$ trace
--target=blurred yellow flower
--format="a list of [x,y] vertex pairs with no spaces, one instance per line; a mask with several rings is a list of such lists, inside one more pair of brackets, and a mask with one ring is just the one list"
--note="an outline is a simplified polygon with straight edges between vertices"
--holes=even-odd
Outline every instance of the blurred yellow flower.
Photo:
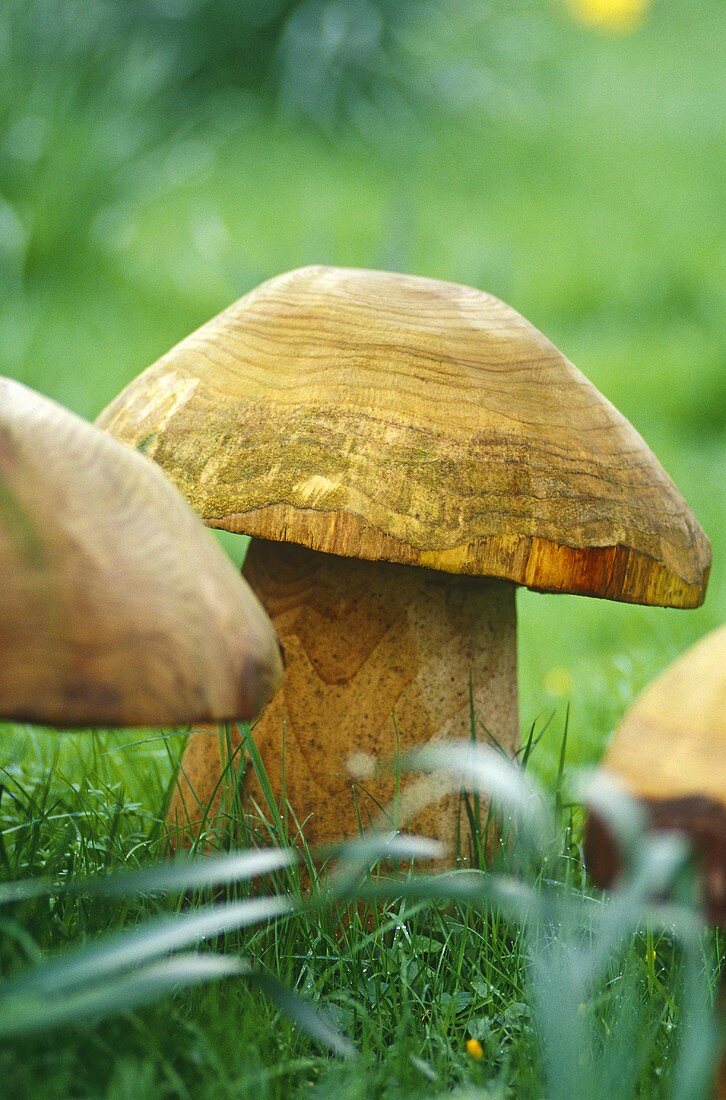
[[553,667],[546,672],[543,679],[543,684],[545,692],[551,697],[556,698],[562,698],[570,695],[573,688],[573,680],[571,675],[567,669],[560,667]]
[[650,0],[568,0],[568,5],[574,16],[583,22],[596,26],[600,26],[619,31],[626,31],[635,27],[641,22],[650,4]]
[[469,1038],[466,1042],[466,1049],[468,1054],[475,1060],[480,1061],[484,1056],[484,1051],[482,1045],[477,1039]]

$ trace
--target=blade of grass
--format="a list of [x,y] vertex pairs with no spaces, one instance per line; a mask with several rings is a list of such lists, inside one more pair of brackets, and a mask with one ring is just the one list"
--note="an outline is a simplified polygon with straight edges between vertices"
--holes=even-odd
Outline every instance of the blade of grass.
[[268,974],[255,971],[250,974],[250,981],[265,993],[278,1007],[295,1021],[299,1027],[329,1050],[344,1059],[354,1059],[358,1053],[354,1045],[327,1021],[324,1015],[278,980]]
[[90,944],[69,951],[63,955],[53,957],[0,986],[0,1008],[5,998],[22,992],[54,995],[66,991],[68,987],[96,983],[131,967],[140,965],[189,945],[232,931],[288,915],[293,909],[292,903],[285,897],[264,897],[232,903],[205,907],[196,911],[150,918],[136,927],[102,936]]
[[21,991],[0,998],[0,1037],[7,1039],[23,1036],[120,1012],[125,1012],[156,1000],[167,992],[221,978],[249,973],[249,964],[239,958],[208,954],[184,953],[147,964],[134,970],[83,986],[59,991],[51,999],[44,991]]
[[298,855],[291,849],[265,849],[246,851],[235,851],[216,856],[190,858],[181,856],[169,861],[138,870],[62,883],[54,883],[46,878],[29,879],[0,884],[0,906],[11,903],[53,894],[68,893],[113,897],[125,897],[147,893],[163,893],[195,890],[214,885],[227,885],[284,869],[297,861]]

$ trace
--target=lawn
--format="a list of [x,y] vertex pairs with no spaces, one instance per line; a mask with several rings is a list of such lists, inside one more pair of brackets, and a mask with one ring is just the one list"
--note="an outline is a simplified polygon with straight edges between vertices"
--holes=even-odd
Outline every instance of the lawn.
[[[270,275],[311,262],[389,268],[468,283],[503,297],[547,334],[636,426],[673,478],[713,542],[714,565],[704,608],[687,613],[519,591],[521,728],[547,728],[529,765],[553,801],[567,711],[567,772],[598,762],[614,726],[640,689],[690,643],[724,620],[726,600],[724,287],[725,8],[707,0],[655,5],[641,26],[624,35],[580,24],[554,2],[463,6],[458,16],[414,32],[412,69],[433,74],[428,99],[416,81],[400,93],[356,99],[340,125],[292,116],[276,99],[218,89],[184,113],[157,92],[164,60],[151,48],[119,46],[79,69],[60,23],[56,65],[22,37],[23,5],[12,1],[0,18],[0,54],[11,81],[0,97],[0,372],[25,382],[91,418],[137,373],[200,323]],[[536,1095],[542,1055],[519,918],[457,906],[393,901],[376,917],[299,916],[243,936],[243,952],[333,1012],[335,1022],[364,1052],[356,1065],[333,1061],[257,991],[234,978],[101,1023],[10,1043],[0,1053],[6,1096],[210,1097],[315,1095],[437,1096],[453,1086],[481,1096]],[[91,874],[145,862],[157,855],[164,798],[181,750],[181,737],[150,730],[69,735],[4,726],[1,745],[4,876]],[[625,1004],[640,1037],[627,1050],[637,1095],[671,1096],[674,1038],[683,1036],[678,994],[683,962],[670,940],[633,936],[600,984],[592,1023],[604,1050]],[[42,898],[5,908],[0,953],[6,974],[54,948],[169,905],[154,896],[120,906],[101,898]],[[584,891],[579,852],[582,815],[559,809],[556,874]],[[466,1055],[466,1037],[482,1041],[485,1058]],[[283,874],[275,887],[296,889]],[[704,965],[713,974],[713,945]]]

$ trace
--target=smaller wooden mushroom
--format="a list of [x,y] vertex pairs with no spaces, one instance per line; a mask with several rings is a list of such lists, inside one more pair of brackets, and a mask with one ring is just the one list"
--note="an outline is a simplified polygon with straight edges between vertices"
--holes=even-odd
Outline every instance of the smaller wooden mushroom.
[[[726,625],[706,636],[667,669],[636,702],[619,726],[603,761],[603,770],[643,804],[654,827],[680,830],[688,834],[703,868],[704,897],[708,914],[715,923],[726,924]],[[588,865],[595,881],[606,887],[620,873],[619,856],[612,838],[600,820],[591,815],[587,825],[586,852]]]
[[[689,836],[700,868],[705,910],[709,919],[717,925],[726,926],[726,625],[709,634],[678,659],[647,689],[622,720],[603,762],[603,769],[644,806],[651,824],[657,828],[680,830]],[[605,887],[616,881],[621,869],[621,859],[610,831],[596,815],[590,814],[586,825],[585,854],[590,873],[598,885]],[[726,1057],[721,1064],[715,1089],[719,1100],[726,1100]]]
[[0,378],[0,714],[3,718],[69,727],[82,726],[174,725],[248,718],[257,714],[279,682],[282,664],[276,637],[262,606],[177,491],[156,465],[50,400],[13,381]]

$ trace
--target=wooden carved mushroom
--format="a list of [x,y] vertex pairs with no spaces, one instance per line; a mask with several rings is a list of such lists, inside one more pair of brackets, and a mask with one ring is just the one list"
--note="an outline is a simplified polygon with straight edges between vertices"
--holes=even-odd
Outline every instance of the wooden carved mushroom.
[[4,718],[63,726],[185,725],[194,722],[251,717],[258,713],[280,680],[281,662],[275,635],[259,603],[197,517],[158,467],[60,406],[16,382],[0,378],[0,713]]
[[[712,923],[726,927],[726,625],[710,633],[674,662],[636,701],[619,726],[603,760],[602,769],[643,805],[652,827],[687,833],[699,866],[705,912]],[[613,884],[621,870],[621,858],[614,839],[604,822],[591,812],[586,823],[585,846],[586,863],[595,882],[604,888]],[[726,1100],[726,1052],[718,1070],[714,1096]],[[721,1009],[726,1011],[726,981],[721,981]]]
[[[616,732],[603,761],[603,770],[644,805],[651,823],[658,828],[676,829],[688,833],[703,869],[704,898],[708,914],[714,922],[726,926],[726,625],[702,639],[669,667],[635,702]],[[609,885],[619,874],[619,856],[612,838],[603,823],[591,815],[586,826],[586,862],[596,882],[603,886]]]
[[[635,430],[540,332],[502,301],[467,286],[384,272],[311,267],[267,281],[186,339],[129,385],[99,418],[103,428],[157,460],[208,525],[254,536],[244,572],[274,621],[286,652],[286,680],[254,731],[275,791],[284,793],[310,841],[337,837],[371,821],[393,793],[395,779],[370,777],[367,762],[436,738],[469,736],[474,713],[480,738],[484,728],[508,751],[518,746],[515,599],[516,586],[676,607],[695,607],[703,600],[710,560],[709,543],[676,488]],[[172,813],[181,816],[213,789],[219,774],[218,748],[210,738],[191,737],[182,769],[198,793],[191,801],[183,778]],[[458,810],[452,804],[415,824],[441,837],[454,837]]]

